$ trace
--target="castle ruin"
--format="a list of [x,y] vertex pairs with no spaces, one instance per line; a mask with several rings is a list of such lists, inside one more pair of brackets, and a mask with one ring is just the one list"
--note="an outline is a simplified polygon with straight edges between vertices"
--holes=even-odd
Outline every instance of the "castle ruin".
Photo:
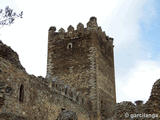
[[[126,101],[120,103],[116,103],[115,81],[114,68],[114,62],[113,39],[106,35],[102,30],[100,26],[98,26],[96,17],[91,17],[86,27],[81,23],[78,24],[76,29],[70,25],[66,31],[62,28],[57,32],[55,27],[50,27],[48,34],[48,50],[47,73],[46,77],[44,78],[40,76],[29,75],[19,61],[18,54],[9,47],[0,41],[0,120],[131,120],[130,116],[126,116],[126,113],[130,114],[137,113],[155,114],[160,115],[160,80],[157,80],[154,85],[149,100],[145,103],[139,100],[134,103]],[[159,120],[160,116],[153,118],[133,118],[133,120]]]

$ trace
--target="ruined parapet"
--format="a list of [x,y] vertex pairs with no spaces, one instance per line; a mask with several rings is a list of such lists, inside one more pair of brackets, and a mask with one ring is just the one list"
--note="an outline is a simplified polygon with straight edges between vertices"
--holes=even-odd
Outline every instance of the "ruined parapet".
[[[64,84],[64,83],[60,81],[56,81],[52,79],[52,85],[50,89],[52,92],[52,90],[60,95],[61,95],[78,104],[79,105],[84,107],[88,109],[89,108],[91,107],[88,107],[90,102],[89,100],[74,88]],[[40,76],[39,77],[31,76],[30,76],[31,78],[37,80],[40,84],[41,85],[49,86],[50,83],[47,81],[48,80]],[[0,84],[1,86],[1,82]],[[5,88],[6,90],[6,87]]]
[[25,70],[21,64],[19,60],[19,58],[18,54],[14,51],[8,46],[2,43],[2,41],[0,41],[0,57],[1,57],[6,60],[8,61],[19,69],[23,70],[24,72]]
[[[52,85],[49,89],[49,83],[47,79],[40,76],[41,77],[30,76],[34,82],[35,80],[37,85],[37,82],[39,87],[44,87],[45,85],[45,88],[49,91],[50,95],[48,96],[52,96],[56,95],[60,96],[60,98],[58,97],[59,100],[61,97],[61,101],[64,100],[63,102],[65,102],[65,100],[67,100],[83,109],[87,111],[87,114],[91,114],[91,102],[84,96],[74,88],[64,84],[62,81],[58,81],[53,78],[52,79]],[[52,100],[51,98],[51,101],[55,101],[54,96]],[[65,106],[60,106],[63,107],[68,105],[63,105]],[[56,119],[60,120],[59,119],[62,117]]]
[[81,106],[83,106],[85,109],[90,110],[91,110],[91,105],[89,100],[79,92],[78,91],[77,92],[75,88],[71,88],[71,87],[62,83],[56,82],[57,81],[52,81],[52,86],[51,90],[52,90],[60,94],[65,97]]

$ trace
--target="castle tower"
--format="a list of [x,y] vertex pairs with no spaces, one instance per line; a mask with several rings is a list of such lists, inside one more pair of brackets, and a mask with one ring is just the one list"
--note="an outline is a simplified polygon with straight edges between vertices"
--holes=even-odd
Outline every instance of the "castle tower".
[[106,35],[97,24],[97,19],[92,16],[87,24],[87,28],[84,28],[84,25],[81,23],[78,24],[76,30],[70,25],[67,30],[67,33],[62,27],[57,33],[55,27],[50,27],[49,31],[48,42],[48,52],[47,75],[48,80],[55,80],[64,82],[64,83],[74,87],[78,91],[85,95],[91,102],[91,107],[93,115],[93,119],[97,120],[102,120],[107,118],[111,116],[111,110],[113,106],[116,102],[115,83],[114,67],[113,44],[113,39],[107,36]]

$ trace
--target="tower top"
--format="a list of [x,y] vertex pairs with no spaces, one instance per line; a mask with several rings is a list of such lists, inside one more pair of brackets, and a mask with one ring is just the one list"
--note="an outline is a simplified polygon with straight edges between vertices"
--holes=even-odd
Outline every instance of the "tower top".
[[[107,40],[111,42],[112,44],[113,42],[113,38],[110,38],[108,35],[107,37],[104,31],[103,32],[100,26],[98,26],[97,22],[97,18],[94,16],[93,16],[91,17],[90,18],[86,25],[87,26],[86,29],[82,23],[78,23],[77,27],[75,28],[71,25],[69,25],[66,31],[62,28],[61,28],[57,31],[56,32],[56,28],[55,26],[51,26],[49,29],[49,34],[50,34],[49,36],[55,36],[53,41],[68,39],[74,39],[84,37],[90,36],[88,35],[92,32],[97,32],[100,37],[101,35],[101,37],[104,41]],[[54,37],[50,37],[52,38]]]
[[[90,17],[90,18],[87,24],[87,30],[98,30],[97,18],[94,16]],[[83,29],[84,29],[84,25],[81,23],[80,22],[77,26],[77,30],[80,31]],[[74,31],[74,28],[71,24],[67,29],[68,33],[70,31]],[[51,26],[49,29],[49,31],[56,32],[56,27],[55,26]],[[58,32],[62,32],[62,29],[64,32],[64,30],[62,27],[61,30],[60,28]]]

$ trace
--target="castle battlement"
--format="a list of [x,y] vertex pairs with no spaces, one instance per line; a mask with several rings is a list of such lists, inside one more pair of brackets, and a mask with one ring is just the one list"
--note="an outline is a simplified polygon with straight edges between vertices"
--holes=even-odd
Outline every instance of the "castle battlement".
[[81,106],[86,107],[84,108],[89,108],[89,103],[91,103],[88,99],[74,88],[69,86],[62,83],[56,82],[57,81],[52,81],[52,88],[50,89],[52,89],[63,96],[64,96],[72,101],[73,101]]
[[70,40],[84,38],[89,38],[91,34],[91,33],[95,33],[96,32],[98,36],[99,37],[101,38],[103,42],[111,42],[112,45],[113,43],[113,38],[111,38],[108,36],[105,35],[107,34],[103,31],[102,30],[100,26],[98,26],[97,22],[97,18],[95,17],[91,17],[88,23],[87,22],[87,26],[86,29],[82,23],[78,23],[76,30],[71,24],[67,29],[67,30],[66,32],[64,28],[60,28],[57,32],[55,26],[51,26],[49,29],[49,42],[57,43],[58,42],[65,40]]
[[[52,86],[51,84],[50,90],[55,92],[60,95],[63,96],[68,99],[81,106],[88,110],[91,110],[91,101],[87,99],[83,94],[82,96],[82,93],[78,91],[73,87],[70,86],[58,81],[52,81]],[[49,82],[44,78],[40,76],[37,80],[43,84],[49,87]],[[35,76],[32,77],[35,78]]]

